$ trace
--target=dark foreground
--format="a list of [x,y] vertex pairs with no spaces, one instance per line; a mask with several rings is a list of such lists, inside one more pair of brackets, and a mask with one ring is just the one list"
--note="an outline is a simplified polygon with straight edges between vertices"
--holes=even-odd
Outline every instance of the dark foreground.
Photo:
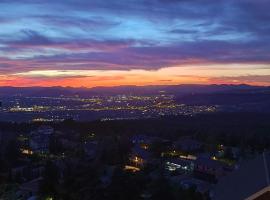
[[[247,113],[218,113],[192,116],[137,120],[109,121],[77,122],[72,120],[56,123],[0,123],[0,199],[14,200],[21,199],[71,200],[80,199],[115,199],[119,200],[134,199],[214,199],[219,195],[220,187],[229,188],[229,185],[224,183],[223,179],[234,175],[239,166],[251,161],[270,147],[270,132],[269,114]],[[257,191],[244,191],[247,197]],[[259,158],[256,165],[260,166]]]

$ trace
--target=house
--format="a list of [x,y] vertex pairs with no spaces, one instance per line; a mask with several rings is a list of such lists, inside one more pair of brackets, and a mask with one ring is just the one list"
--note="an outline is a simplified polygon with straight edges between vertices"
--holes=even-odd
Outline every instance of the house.
[[194,164],[193,160],[189,160],[185,159],[175,158],[176,159],[171,159],[166,161],[165,166],[166,169],[171,172],[178,171],[188,172],[192,172],[194,169]]
[[151,161],[152,157],[151,152],[149,152],[149,150],[144,148],[141,146],[137,144],[132,149],[132,150],[131,154],[129,158],[131,165],[135,166],[136,167],[142,167],[144,166]]
[[159,140],[160,139],[156,137],[146,136],[148,135],[143,135],[139,134],[141,135],[135,135],[131,137],[131,141],[135,146],[135,144],[140,145],[150,146],[150,145]]
[[189,138],[182,138],[173,143],[173,147],[174,149],[186,152],[192,152],[199,151],[203,146],[204,145],[200,142],[196,140]]
[[185,189],[188,189],[193,187],[196,188],[196,191],[202,193],[202,194],[206,193],[210,191],[213,185],[208,182],[201,180],[193,178],[192,175],[188,174],[179,174],[181,175],[171,176],[170,175],[169,180],[174,186],[178,186]]
[[269,174],[270,170],[270,152],[265,152],[265,153],[255,156],[255,158],[240,163],[238,168],[228,175],[220,179],[218,183],[214,188],[212,192],[213,200],[242,200],[240,199],[247,200],[260,200],[269,199],[270,189],[270,178]]
[[49,151],[49,147],[50,139],[54,131],[54,130],[52,127],[48,126],[41,126],[36,130],[31,132],[30,134],[30,138],[29,145],[31,149],[34,153],[48,153]]
[[212,186],[213,185],[208,182],[192,178],[188,178],[190,179],[182,180],[180,183],[183,188],[187,189],[193,187],[195,187],[197,192],[199,192],[203,194],[207,193],[208,192],[209,192],[212,187]]
[[228,159],[238,159],[240,154],[240,152],[239,148],[227,146],[225,146],[221,144],[219,146],[218,144],[217,152],[215,154],[216,157],[220,158],[224,157]]
[[150,151],[149,150],[150,146],[155,142],[159,140],[160,139],[156,137],[152,137],[144,135],[134,135],[133,137],[132,135],[131,141],[133,144],[133,145],[130,158],[134,161],[139,164],[145,162],[150,159],[151,155]]
[[210,157],[199,157],[194,161],[195,165],[194,170],[194,175],[198,178],[212,182],[216,182],[219,178],[225,175],[226,175],[227,171],[226,169],[228,168],[227,164],[224,163],[217,160],[215,160]]

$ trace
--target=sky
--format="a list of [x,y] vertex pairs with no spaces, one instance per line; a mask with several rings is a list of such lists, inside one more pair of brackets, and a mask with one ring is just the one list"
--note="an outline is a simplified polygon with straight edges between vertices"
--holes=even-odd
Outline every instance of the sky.
[[270,0],[122,0],[4,0],[0,0],[0,86],[18,86],[22,87],[35,86],[54,86],[85,87],[131,85],[164,85],[187,84],[237,84],[270,85]]

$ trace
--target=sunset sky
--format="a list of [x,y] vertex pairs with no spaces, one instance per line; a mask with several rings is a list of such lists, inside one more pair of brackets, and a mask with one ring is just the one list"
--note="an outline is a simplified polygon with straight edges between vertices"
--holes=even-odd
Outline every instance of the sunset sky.
[[185,84],[237,84],[270,85],[270,0],[264,0],[103,0],[0,0],[0,86],[61,86],[84,87],[127,85],[162,85]]

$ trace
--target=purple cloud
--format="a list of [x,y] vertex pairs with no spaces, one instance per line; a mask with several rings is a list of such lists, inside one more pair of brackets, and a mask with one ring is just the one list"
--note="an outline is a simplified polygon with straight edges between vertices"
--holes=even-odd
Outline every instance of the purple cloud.
[[[4,73],[37,69],[120,69],[124,70],[137,69],[153,70],[178,65],[205,63],[270,63],[270,14],[268,10],[270,2],[265,0],[260,1],[244,0],[235,1],[231,0],[214,1],[210,0],[202,1],[196,0],[192,1],[184,0],[120,0],[107,2],[96,0],[91,1],[85,0],[76,1],[72,0],[47,1],[39,0],[15,0],[9,5],[9,1],[3,0],[0,4],[4,4],[7,11],[17,10],[12,15],[7,12],[0,16],[0,52],[2,56],[0,60],[0,72]],[[21,19],[14,22],[14,18]],[[42,8],[39,13],[35,11]]]

